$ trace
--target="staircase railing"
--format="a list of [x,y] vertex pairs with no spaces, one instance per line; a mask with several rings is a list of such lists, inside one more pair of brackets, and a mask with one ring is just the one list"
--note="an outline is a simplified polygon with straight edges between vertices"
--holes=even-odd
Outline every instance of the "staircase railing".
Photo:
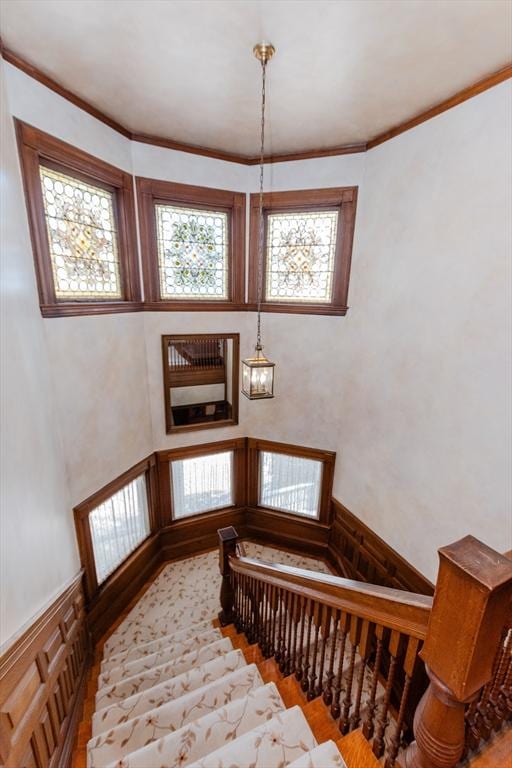
[[[465,743],[465,711],[484,685],[488,684],[484,707],[491,701],[499,713],[507,703],[505,681],[511,666],[506,660],[511,647],[504,642],[503,624],[512,596],[512,563],[470,536],[440,551],[440,569],[434,598],[291,567],[258,561],[244,556],[233,527],[219,530],[221,583],[221,624],[233,623],[253,643],[258,643],[265,658],[273,657],[284,675],[294,674],[309,700],[321,695],[343,734],[360,726],[378,759],[383,756],[385,768],[395,766],[397,758],[406,768],[453,768],[463,754]],[[481,738],[482,731],[475,713],[471,719]],[[415,742],[404,748],[412,738],[413,718]]]

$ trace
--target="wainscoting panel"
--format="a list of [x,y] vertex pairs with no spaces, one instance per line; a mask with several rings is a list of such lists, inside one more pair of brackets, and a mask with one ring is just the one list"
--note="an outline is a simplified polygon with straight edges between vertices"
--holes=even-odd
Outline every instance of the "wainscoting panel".
[[333,511],[332,524],[329,536],[329,554],[332,562],[341,575],[361,581],[404,590],[420,594],[433,595],[435,586],[376,534],[333,497],[332,502]]
[[147,538],[100,587],[95,596],[87,606],[87,619],[90,632],[94,643],[109,629],[128,604],[158,568],[161,561],[159,538],[160,534],[156,533]]
[[246,531],[244,509],[234,508],[216,512],[212,512],[177,521],[162,529],[160,533],[160,544],[162,561],[171,561],[182,557],[191,556],[198,553],[218,546],[218,529],[230,526],[234,526],[240,537],[245,537]]
[[330,526],[317,521],[288,514],[255,507],[247,507],[245,515],[245,533],[247,537],[265,544],[272,544],[296,551],[308,555],[324,558],[328,557],[328,542]]
[[0,659],[0,763],[8,768],[67,768],[70,762],[76,727],[80,714],[90,650],[90,643],[85,621],[84,599],[81,574],[11,647]]

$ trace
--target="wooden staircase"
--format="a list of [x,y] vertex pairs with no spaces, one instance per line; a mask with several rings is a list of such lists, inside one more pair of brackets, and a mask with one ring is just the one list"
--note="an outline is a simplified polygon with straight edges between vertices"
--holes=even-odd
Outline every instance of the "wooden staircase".
[[[512,671],[510,622],[506,610],[510,602],[511,564],[473,540],[462,547],[464,569],[484,555],[494,563],[493,581],[478,571],[469,575],[476,586],[475,597],[480,637],[468,639],[466,666],[454,670],[453,649],[442,617],[445,608],[439,600],[430,608],[415,595],[247,558],[235,540],[229,549],[221,548],[221,619],[206,622],[223,646],[228,645],[244,664],[250,665],[264,685],[273,684],[282,711],[295,708],[308,731],[319,745],[334,741],[348,768],[367,768],[399,766],[430,768],[455,765],[430,755],[418,762],[415,744],[404,751],[412,736],[401,728],[406,723],[404,703],[413,678],[413,665],[421,666],[418,643],[411,643],[415,636],[426,638],[421,657],[434,660],[440,669],[459,677],[458,695],[447,714],[441,707],[442,719],[426,721],[439,743],[454,731],[458,737],[464,727],[470,756],[456,765],[476,768],[504,768],[512,752],[510,677]],[[92,669],[72,768],[87,768],[86,745],[90,738],[102,649],[99,643]],[[461,571],[457,559],[462,552],[454,546],[445,550],[452,560],[446,568],[441,568],[438,585],[456,587]],[[375,699],[375,689],[360,709],[363,676],[355,671],[363,668],[369,663],[374,680],[382,682],[381,698]],[[431,682],[417,715],[421,721],[438,692],[439,680],[430,672]],[[410,681],[403,690],[393,691],[391,669],[411,667]],[[487,684],[473,685],[477,698],[469,707],[462,702],[469,672]],[[335,649],[341,633],[341,644],[351,658],[348,669]],[[434,632],[425,623],[425,610],[438,616]],[[379,647],[383,660],[388,649],[392,652],[382,677]],[[399,650],[415,648],[414,665]],[[346,674],[349,681],[340,700],[340,682]],[[403,637],[393,652],[393,630]],[[390,726],[392,738],[384,743],[384,729]],[[440,636],[443,640],[441,655],[435,645]],[[377,642],[377,657],[370,643],[372,636]],[[467,571],[463,570],[464,587],[468,590]],[[400,750],[394,751],[393,742],[400,739]],[[478,755],[470,744],[477,738]],[[483,658],[475,674],[474,661]],[[452,620],[451,636],[458,631]],[[139,594],[124,615],[138,602]],[[456,713],[455,725],[448,719]]]
[[293,675],[283,676],[275,659],[265,659],[258,645],[250,644],[243,633],[239,634],[233,624],[222,628],[222,634],[230,638],[234,646],[242,650],[248,663],[255,663],[265,683],[274,681],[287,708],[294,706],[300,706],[316,739],[320,744],[330,739],[335,742],[346,763],[348,768],[374,768],[381,765],[373,753],[369,743],[364,737],[360,728],[343,736],[321,697],[308,701],[299,683]]

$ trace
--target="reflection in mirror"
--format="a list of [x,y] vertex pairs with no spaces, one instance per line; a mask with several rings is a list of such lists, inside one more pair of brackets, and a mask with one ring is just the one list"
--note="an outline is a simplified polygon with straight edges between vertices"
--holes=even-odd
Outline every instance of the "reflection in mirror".
[[163,352],[164,382],[167,433],[178,431],[224,426],[238,423],[238,380],[239,358],[239,334],[195,334],[195,335],[162,336]]

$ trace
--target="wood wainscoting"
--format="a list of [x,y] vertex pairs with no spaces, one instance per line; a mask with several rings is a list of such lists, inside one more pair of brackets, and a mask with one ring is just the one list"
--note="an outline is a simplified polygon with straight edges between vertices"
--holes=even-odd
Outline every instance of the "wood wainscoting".
[[419,594],[434,595],[434,585],[382,539],[333,497],[332,502],[333,513],[328,545],[331,562],[341,575],[361,581],[408,591]]
[[328,542],[330,526],[315,520],[279,512],[255,506],[246,508],[244,520],[245,524],[241,531],[235,526],[238,533],[243,536],[257,542],[275,546],[282,549],[294,551],[312,557],[317,557],[324,560],[328,558]]
[[160,547],[162,563],[195,555],[218,547],[218,530],[225,527],[234,526],[241,536],[246,536],[245,513],[244,508],[231,508],[174,521],[160,531]]
[[0,660],[0,763],[7,768],[68,768],[70,760],[85,688],[86,672],[90,656],[90,642],[85,620],[84,599],[81,573],[73,582],[9,649]]
[[98,591],[87,606],[87,620],[92,639],[94,643],[109,629],[133,598],[157,570],[161,562],[159,535],[155,533],[147,538],[100,587]]

